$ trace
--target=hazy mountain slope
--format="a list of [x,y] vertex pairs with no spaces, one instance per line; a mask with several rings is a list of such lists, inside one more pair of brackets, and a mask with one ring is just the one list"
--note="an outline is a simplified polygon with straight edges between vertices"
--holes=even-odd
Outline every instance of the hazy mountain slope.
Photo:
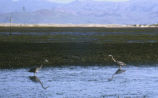
[[[27,2],[24,5],[22,0],[18,2],[12,2],[11,6],[15,6],[16,5],[16,9],[13,9],[12,8],[13,13],[1,13],[0,16],[0,22],[3,23],[9,22],[9,17],[12,16],[14,24],[15,23],[60,23],[64,24],[68,23],[77,24],[88,24],[92,23],[103,24],[150,24],[157,23],[158,21],[158,1],[154,0],[132,0],[128,2],[106,2],[88,1],[79,1],[77,0],[68,4],[64,4],[50,3],[44,0],[34,0]],[[16,13],[15,11],[17,9]]]

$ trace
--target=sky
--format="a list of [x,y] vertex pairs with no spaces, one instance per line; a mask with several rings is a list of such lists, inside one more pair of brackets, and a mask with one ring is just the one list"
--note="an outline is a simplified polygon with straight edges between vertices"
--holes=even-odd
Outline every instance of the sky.
[[[60,3],[69,3],[74,1],[76,0],[45,0],[47,1]],[[121,2],[130,1],[128,0],[93,0],[96,1],[103,1],[108,2],[106,1],[110,2],[108,1],[115,2]],[[15,2],[20,1],[18,0],[11,0]],[[81,1],[85,1],[83,0],[78,0]]]
[[9,18],[11,14],[15,19],[14,20],[15,23],[57,23],[76,23],[80,24],[84,23],[109,24],[149,24],[158,23],[158,0],[0,0],[0,22],[8,22],[8,16]]
[[[74,1],[75,0],[49,0],[47,1],[53,2],[66,3]],[[118,2],[129,1],[127,0],[93,0],[96,1],[107,1]]]

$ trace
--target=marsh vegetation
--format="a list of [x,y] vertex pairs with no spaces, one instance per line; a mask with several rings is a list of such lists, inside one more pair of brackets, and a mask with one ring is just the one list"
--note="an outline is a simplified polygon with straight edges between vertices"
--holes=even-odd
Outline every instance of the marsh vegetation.
[[1,60],[0,68],[13,68],[28,67],[40,64],[43,58],[48,58],[50,62],[45,66],[60,66],[79,65],[83,66],[88,65],[99,65],[103,66],[108,65],[115,65],[108,56],[110,54],[114,55],[118,59],[127,63],[128,64],[140,65],[145,64],[153,64],[158,63],[158,36],[157,29],[153,28],[144,29],[140,28],[113,28],[115,29],[107,28],[37,28],[31,28],[31,32],[29,28],[12,28],[12,36],[7,30],[5,33],[4,28],[0,30],[0,62]]
[[145,64],[153,64],[158,63],[158,44],[156,43],[121,43],[117,44],[115,43],[111,44],[107,43],[102,44],[88,43],[37,43],[2,43],[1,41],[0,46],[0,52],[1,68],[9,68],[26,67],[30,67],[36,65],[40,65],[42,62],[44,57],[45,58],[49,59],[49,63],[45,66],[57,66],[82,65],[80,66],[89,65],[100,65],[104,66],[105,65],[114,65],[114,64],[111,59],[111,58],[108,57],[109,54],[113,54],[116,58],[122,61],[124,61],[128,64],[140,65]]

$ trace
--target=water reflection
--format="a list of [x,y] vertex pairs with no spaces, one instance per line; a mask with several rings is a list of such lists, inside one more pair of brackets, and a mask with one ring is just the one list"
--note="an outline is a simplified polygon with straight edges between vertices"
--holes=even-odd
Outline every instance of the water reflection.
[[120,74],[126,71],[127,70],[124,70],[120,68],[118,68],[114,74],[113,74],[111,78],[108,79],[108,81],[112,81],[115,75]]
[[[119,98],[117,97],[124,98],[157,98],[158,94],[158,91],[156,87],[158,87],[158,80],[157,76],[158,72],[158,67],[152,66],[147,67],[145,66],[138,66],[140,67],[132,66],[128,65],[125,70],[127,71],[123,72],[117,69],[117,67],[109,66],[86,66],[88,67],[77,66],[67,67],[69,66],[63,67],[48,67],[43,68],[37,77],[32,75],[32,74],[27,72],[28,69],[22,69],[4,70],[0,70],[0,98],[48,98],[102,98]],[[112,74],[115,74],[113,80],[109,82],[108,80],[106,79],[111,78]],[[46,89],[43,88],[48,88]]]
[[41,85],[41,87],[44,89],[46,89],[50,86],[45,87],[38,77],[36,76],[29,76],[29,79],[33,82],[42,84]]

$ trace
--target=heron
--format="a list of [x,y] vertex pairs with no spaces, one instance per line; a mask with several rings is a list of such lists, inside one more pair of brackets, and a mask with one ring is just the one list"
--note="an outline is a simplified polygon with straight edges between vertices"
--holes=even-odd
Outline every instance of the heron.
[[[33,72],[35,77],[36,75],[36,74],[43,66],[43,64],[39,65],[41,66],[34,67],[29,70],[29,72]],[[48,63],[48,60],[46,59],[45,58],[44,62]]]
[[119,65],[119,69],[121,69],[121,67],[126,65],[124,62],[116,60],[112,55],[108,55],[112,58],[113,61]]

